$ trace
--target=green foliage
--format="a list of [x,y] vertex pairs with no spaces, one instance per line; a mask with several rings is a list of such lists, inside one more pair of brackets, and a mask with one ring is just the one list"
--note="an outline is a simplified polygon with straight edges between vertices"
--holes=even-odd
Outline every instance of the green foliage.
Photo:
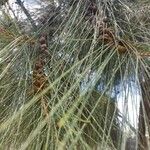
[[[117,15],[122,9],[127,8],[127,4],[119,3],[120,9],[111,3],[92,2],[97,5],[100,13],[94,16],[88,16],[88,2],[84,0],[72,2],[64,1],[60,1],[61,7],[54,9],[57,13],[50,14],[50,18],[46,18],[45,24],[38,24],[39,29],[35,32],[31,28],[29,32],[23,33],[18,24],[7,13],[3,12],[0,27],[0,120],[0,149],[27,149],[31,150],[52,149],[102,149],[100,150],[110,149],[114,150],[119,149],[125,149],[125,144],[127,140],[127,131],[135,128],[131,126],[129,116],[128,104],[129,94],[135,94],[132,82],[136,83],[138,92],[142,90],[139,84],[142,81],[141,76],[146,79],[143,72],[149,73],[147,66],[149,67],[149,60],[141,58],[138,53],[142,49],[145,53],[145,49],[149,52],[149,45],[146,40],[142,43],[138,41],[136,34],[139,30],[148,38],[149,30],[145,27],[143,31],[140,25],[133,25],[132,19],[127,19],[131,15],[125,10],[123,15],[127,16],[126,24],[122,25],[122,15]],[[124,54],[120,54],[116,47],[112,47],[108,44],[104,44],[98,36],[99,32],[99,28],[94,22],[99,23],[107,14],[104,8],[111,14],[110,19],[108,24],[112,26],[116,32],[115,34],[120,34],[116,29],[123,31],[124,35],[117,35],[125,42],[128,49]],[[48,53],[46,56],[44,70],[46,77],[46,88],[38,93],[34,93],[33,78],[33,73],[36,60],[39,56],[40,45],[38,39],[42,33],[47,34]],[[117,103],[117,96],[116,89],[122,89],[123,96],[121,98],[124,109],[124,115],[120,113]],[[46,101],[48,114],[45,115],[42,104],[42,100]],[[133,106],[138,107],[135,97],[132,98]],[[136,131],[133,136],[139,136]],[[118,9],[114,14],[114,7]],[[105,7],[100,7],[101,3]],[[111,95],[115,95],[113,99]],[[122,119],[118,118],[122,115]],[[136,113],[138,117],[138,110]]]

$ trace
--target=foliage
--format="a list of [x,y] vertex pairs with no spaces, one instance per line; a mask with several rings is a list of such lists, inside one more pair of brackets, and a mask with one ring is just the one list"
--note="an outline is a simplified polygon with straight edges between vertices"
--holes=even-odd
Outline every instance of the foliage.
[[[70,1],[59,1],[59,7],[53,3],[47,7],[50,11],[46,12],[39,17],[36,28],[34,21],[25,7],[22,2],[21,8],[25,9],[31,27],[29,32],[22,29],[18,21],[13,19],[10,15],[3,11],[0,25],[0,102],[0,149],[82,149],[125,149],[125,144],[128,139],[127,131],[131,129],[134,137],[138,137],[138,127],[132,127],[129,116],[128,104],[129,94],[133,95],[131,104],[137,108],[134,111],[138,117],[138,106],[135,94],[140,94],[142,104],[149,93],[147,91],[148,85],[145,86],[144,95],[143,94],[143,88],[141,83],[149,81],[149,38],[148,17],[147,13],[144,20],[138,20],[142,17],[136,13],[136,9],[145,7],[140,2],[136,1],[136,7],[131,2],[109,1],[80,1]],[[117,105],[118,90],[122,95],[121,100],[124,108],[123,115]],[[41,58],[44,62],[41,67],[41,72],[37,72],[35,77],[34,74],[37,63],[42,63]],[[149,127],[149,118],[146,116],[144,127]],[[40,82],[38,87],[35,91],[35,80]],[[44,82],[38,79],[42,73]],[[143,104],[142,110],[146,111],[150,109],[145,109],[145,105]],[[45,42],[40,41],[42,37],[45,37]],[[43,43],[46,51],[42,51]],[[136,142],[141,144],[138,138]],[[137,84],[134,88],[132,83]],[[135,7],[135,12],[131,11]],[[144,117],[141,112],[140,116]],[[137,121],[136,119],[136,126],[138,126]],[[135,89],[139,92],[135,93]],[[141,23],[145,24],[142,27]]]

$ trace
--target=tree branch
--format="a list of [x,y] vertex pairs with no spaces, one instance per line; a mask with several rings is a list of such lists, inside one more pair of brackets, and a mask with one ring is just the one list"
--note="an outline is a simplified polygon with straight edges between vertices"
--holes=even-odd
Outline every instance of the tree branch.
[[25,7],[22,1],[20,0],[16,0],[16,4],[18,4],[21,8],[27,17],[31,24],[34,31],[38,30],[37,29],[37,27],[35,23],[27,9]]

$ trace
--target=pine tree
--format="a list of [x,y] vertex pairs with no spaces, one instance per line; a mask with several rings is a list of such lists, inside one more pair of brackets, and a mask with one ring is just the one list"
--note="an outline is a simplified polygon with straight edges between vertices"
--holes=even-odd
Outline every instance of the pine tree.
[[[145,4],[138,1],[134,2],[126,1],[81,0],[75,0],[71,1],[65,0],[59,0],[57,4],[53,1],[50,3],[45,1],[46,6],[42,9],[40,9],[38,18],[34,18],[33,16],[23,3],[23,1],[17,0],[17,4],[27,17],[27,21],[23,20],[13,19],[4,8],[1,15],[0,30],[0,130],[0,148],[3,149],[90,149],[113,149],[111,150],[127,148],[126,144],[132,136],[137,137],[134,144],[135,148],[144,149],[148,147],[149,143],[146,138],[146,134],[149,134],[149,101],[149,84],[149,59],[149,15],[145,13],[144,19],[140,21],[141,15],[135,12],[140,8],[142,11]],[[139,111],[139,129],[131,124],[130,117],[131,115],[128,108],[131,103],[127,102],[131,93],[132,97],[133,108],[139,106],[134,95],[141,94],[142,98],[140,102],[140,111],[136,108],[136,116]],[[118,93],[122,95],[120,99],[123,105],[123,114],[118,106]],[[135,89],[138,91],[136,94]]]

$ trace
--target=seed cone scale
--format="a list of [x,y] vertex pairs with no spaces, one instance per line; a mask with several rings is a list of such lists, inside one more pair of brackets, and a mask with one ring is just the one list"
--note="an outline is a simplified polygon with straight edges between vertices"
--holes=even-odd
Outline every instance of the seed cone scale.
[[126,52],[127,51],[126,47],[119,45],[118,44],[117,49],[120,55],[121,54],[122,54]]

